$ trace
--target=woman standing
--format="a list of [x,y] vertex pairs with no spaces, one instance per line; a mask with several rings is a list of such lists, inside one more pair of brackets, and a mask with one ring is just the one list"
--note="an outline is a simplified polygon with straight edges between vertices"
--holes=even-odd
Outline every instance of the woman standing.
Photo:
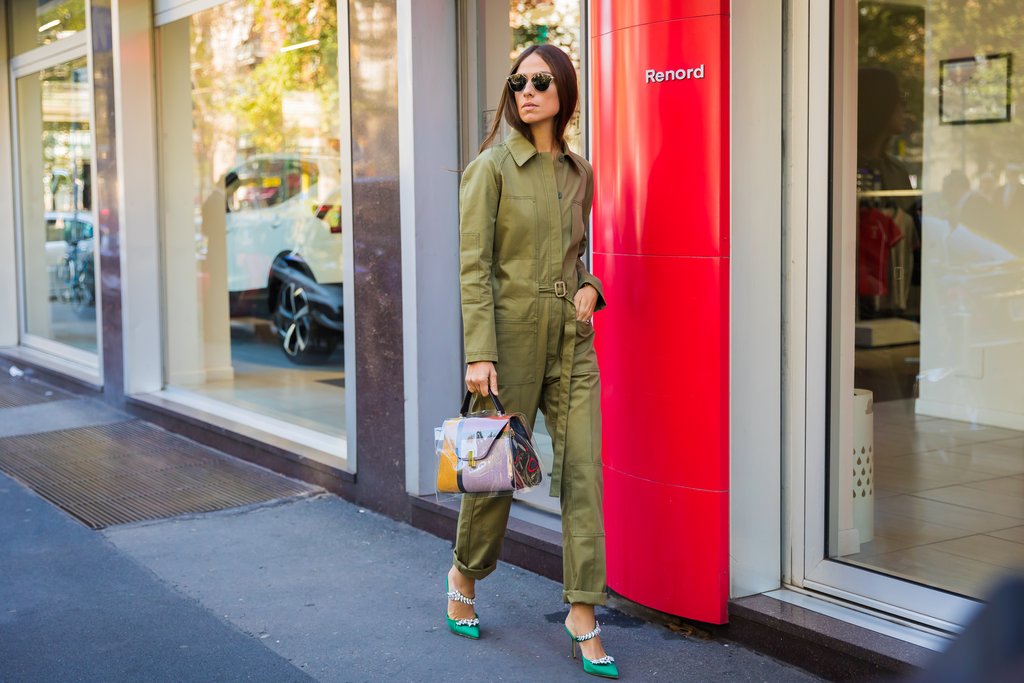
[[[593,606],[605,603],[605,565],[602,505],[600,385],[591,316],[605,305],[600,282],[588,272],[581,258],[586,251],[586,230],[593,197],[592,166],[566,148],[563,135],[579,101],[576,73],[569,57],[557,47],[542,45],[528,47],[513,64],[497,109],[513,131],[503,142],[494,145],[502,119],[497,116],[479,156],[465,170],[460,191],[460,275],[468,390],[476,393],[474,410],[483,410],[488,393],[500,394],[508,411],[524,413],[532,427],[538,408],[543,411],[553,439],[555,454],[550,493],[560,497],[563,533],[564,602],[571,604],[565,624],[574,648],[581,647],[585,672],[617,679],[617,668],[602,646]],[[452,633],[476,639],[480,633],[474,606],[475,583],[495,570],[512,502],[511,496],[463,495],[453,565],[447,577],[447,622]]]

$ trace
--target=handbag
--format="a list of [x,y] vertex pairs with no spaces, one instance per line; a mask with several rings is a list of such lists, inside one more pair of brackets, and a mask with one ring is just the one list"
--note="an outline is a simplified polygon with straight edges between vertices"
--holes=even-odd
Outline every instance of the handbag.
[[435,432],[435,448],[438,458],[437,491],[441,493],[508,493],[538,485],[542,479],[540,462],[526,418],[520,413],[506,414],[497,396],[490,395],[496,414],[484,413],[468,414],[472,394],[467,392],[458,417],[447,419]]

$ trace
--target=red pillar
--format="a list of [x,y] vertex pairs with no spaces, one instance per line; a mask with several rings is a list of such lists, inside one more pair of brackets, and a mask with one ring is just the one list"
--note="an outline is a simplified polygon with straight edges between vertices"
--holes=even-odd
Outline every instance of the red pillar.
[[644,2],[594,1],[592,20],[593,159],[595,172],[593,268],[604,284],[610,306],[595,318],[603,388],[605,508],[609,588],[628,598],[664,612],[713,623],[727,622],[728,579],[729,397],[729,4],[728,0],[648,0]]

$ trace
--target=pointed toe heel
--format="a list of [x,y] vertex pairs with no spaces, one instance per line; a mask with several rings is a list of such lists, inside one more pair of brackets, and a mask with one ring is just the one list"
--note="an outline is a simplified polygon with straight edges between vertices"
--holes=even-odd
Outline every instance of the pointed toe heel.
[[[619,679],[619,672],[615,663],[614,657],[606,656],[592,660],[586,658],[580,651],[580,655],[585,673],[604,678]],[[595,623],[595,630],[581,636],[575,636],[566,626],[565,629],[571,639],[572,655],[575,660],[577,645],[600,635],[601,631],[599,623]]]
[[[446,611],[445,615],[448,628],[453,634],[471,639],[479,639],[480,635],[479,623],[479,619],[474,610],[474,617],[467,619],[452,619]],[[475,599],[469,598],[457,590],[449,590],[449,586],[447,576],[445,579],[445,588],[447,600],[457,601],[475,607]]]

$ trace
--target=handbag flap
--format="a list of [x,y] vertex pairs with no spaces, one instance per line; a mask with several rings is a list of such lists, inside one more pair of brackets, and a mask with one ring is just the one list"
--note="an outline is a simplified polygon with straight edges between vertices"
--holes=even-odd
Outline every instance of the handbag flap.
[[487,459],[494,447],[500,440],[509,423],[509,416],[478,416],[458,419],[455,447],[456,453],[459,460],[473,462]]

